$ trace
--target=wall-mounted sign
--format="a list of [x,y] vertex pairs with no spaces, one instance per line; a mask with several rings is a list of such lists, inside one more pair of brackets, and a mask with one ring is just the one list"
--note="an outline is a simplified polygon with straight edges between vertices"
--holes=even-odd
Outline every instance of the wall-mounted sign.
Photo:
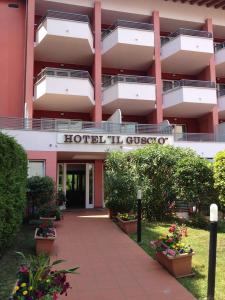
[[172,136],[154,135],[149,136],[145,135],[139,135],[141,136],[135,135],[131,135],[127,136],[123,135],[107,135],[103,134],[101,135],[87,134],[83,134],[59,133],[57,136],[57,143],[62,144],[88,144],[95,145],[93,144],[100,145],[146,145],[154,143],[157,143],[162,145],[167,144],[173,144],[173,138]]

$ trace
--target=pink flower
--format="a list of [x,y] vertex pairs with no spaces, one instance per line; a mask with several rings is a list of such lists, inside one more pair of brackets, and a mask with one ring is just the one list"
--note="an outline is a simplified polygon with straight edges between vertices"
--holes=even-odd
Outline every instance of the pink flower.
[[27,267],[22,265],[21,267],[20,265],[19,272],[24,273],[28,273],[29,271]]
[[167,251],[167,255],[168,254],[172,256],[175,256],[176,255],[176,251],[172,250],[173,249],[168,249]]
[[53,295],[53,300],[57,300],[58,298],[57,293],[55,291]]

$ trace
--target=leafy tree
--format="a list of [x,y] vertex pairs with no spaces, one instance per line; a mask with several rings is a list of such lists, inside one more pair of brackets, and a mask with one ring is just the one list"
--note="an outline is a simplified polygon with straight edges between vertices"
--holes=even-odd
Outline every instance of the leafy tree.
[[220,208],[224,213],[225,211],[225,151],[218,152],[215,158],[214,169],[214,173],[215,187],[218,193],[219,202]]

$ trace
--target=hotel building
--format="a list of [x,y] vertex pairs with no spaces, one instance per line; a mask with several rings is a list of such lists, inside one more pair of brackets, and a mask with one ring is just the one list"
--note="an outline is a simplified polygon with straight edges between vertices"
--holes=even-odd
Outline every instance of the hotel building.
[[217,152],[225,148],[225,1],[219,0],[95,0],[1,0],[0,5],[1,68],[0,95],[0,125],[1,131],[15,137],[27,152],[29,163],[29,175],[47,175],[53,178],[58,188],[65,192],[70,206],[90,208],[104,206],[104,161],[107,151],[117,149],[128,151],[155,141],[159,143],[192,148],[204,157],[212,159]]

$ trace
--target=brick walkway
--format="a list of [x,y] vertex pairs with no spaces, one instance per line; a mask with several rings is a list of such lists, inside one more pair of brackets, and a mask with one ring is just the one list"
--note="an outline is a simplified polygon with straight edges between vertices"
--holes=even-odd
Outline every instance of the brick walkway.
[[60,297],[60,300],[64,299],[71,300],[192,300],[195,298],[184,288],[157,263],[152,259],[134,242],[127,236],[112,222],[108,218],[105,211],[86,211],[66,212],[63,219],[57,227],[57,238],[54,258],[66,259],[65,267],[80,266],[79,275],[73,275],[70,280],[72,287],[67,297]]

